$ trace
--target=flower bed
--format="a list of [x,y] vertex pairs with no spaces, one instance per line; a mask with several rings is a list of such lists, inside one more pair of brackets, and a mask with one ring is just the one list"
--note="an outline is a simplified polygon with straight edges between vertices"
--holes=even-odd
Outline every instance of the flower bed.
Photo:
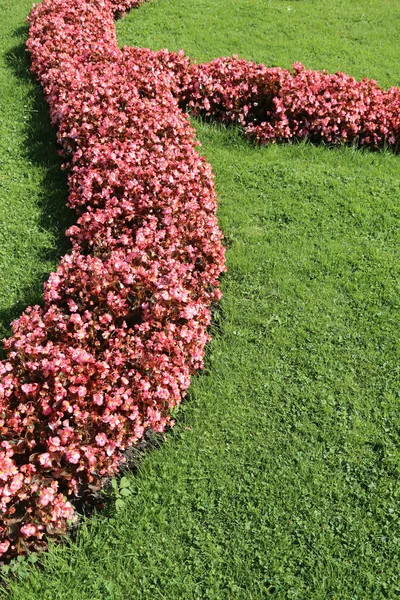
[[69,173],[69,205],[77,211],[78,221],[68,232],[73,246],[45,285],[44,307],[29,308],[13,325],[13,336],[5,342],[8,358],[0,364],[0,553],[4,559],[30,548],[42,548],[49,536],[60,536],[75,517],[71,500],[101,486],[105,479],[116,472],[128,447],[137,443],[148,429],[163,431],[171,422],[170,409],[179,403],[189,384],[191,374],[202,367],[211,303],[219,299],[218,277],[225,268],[221,236],[216,219],[216,199],[210,166],[196,152],[195,135],[183,109],[242,125],[246,134],[262,143],[304,137],[333,144],[352,142],[375,149],[387,145],[396,149],[400,138],[400,92],[396,87],[384,92],[372,80],[357,81],[343,74],[329,75],[294,66],[294,72],[254,64],[237,58],[216,60],[206,65],[192,64],[182,53],[154,52],[146,49],[118,48],[113,19],[115,14],[142,3],[138,0],[45,0],[31,11],[28,47],[32,60],[32,70],[42,84]]
[[73,246],[45,285],[44,308],[29,308],[13,325],[13,335],[6,343],[8,358],[1,364],[0,401],[1,452],[0,457],[0,552],[6,557],[30,547],[41,547],[48,536],[62,534],[75,513],[69,499],[95,488],[116,471],[126,448],[140,440],[147,428],[160,432],[171,423],[169,410],[179,402],[189,384],[191,373],[202,367],[211,303],[219,299],[218,277],[224,267],[224,254],[216,218],[216,200],[210,166],[198,155],[193,131],[175,96],[188,77],[188,61],[182,54],[154,53],[146,50],[118,49],[112,13],[138,3],[112,3],[108,1],[46,0],[31,12],[28,47],[32,58],[32,69],[42,84],[69,170],[69,202],[80,218],[68,232]]
[[334,145],[349,143],[374,150],[388,147],[397,150],[400,143],[400,89],[395,87],[386,91],[379,87],[374,80],[364,79],[360,82],[343,73],[330,74],[323,72],[307,70],[299,63],[293,64],[293,72],[278,68],[270,68],[233,57],[217,59],[208,64],[193,65],[192,83],[187,90],[186,99],[193,113],[215,118],[224,122],[235,122],[243,126],[245,134],[262,144],[273,142],[287,142],[296,139],[308,139],[313,142]]

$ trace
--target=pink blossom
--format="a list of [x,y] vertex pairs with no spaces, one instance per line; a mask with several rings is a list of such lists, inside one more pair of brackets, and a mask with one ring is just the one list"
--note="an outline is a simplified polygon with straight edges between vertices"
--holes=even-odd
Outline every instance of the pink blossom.
[[69,463],[74,464],[78,464],[80,459],[80,452],[76,450],[71,450],[73,451],[68,451],[66,454],[66,458]]
[[10,546],[10,542],[7,540],[6,540],[0,543],[0,556],[6,553]]
[[52,461],[50,453],[47,452],[40,455],[39,456],[39,461],[41,465],[47,468],[51,468],[52,466]]
[[104,399],[103,394],[99,393],[95,393],[93,396],[93,403],[99,406],[101,406],[103,403]]
[[37,384],[25,384],[21,386],[21,390],[26,394],[29,394],[34,392],[37,390],[38,386]]
[[100,433],[96,435],[95,439],[98,445],[101,446],[105,446],[108,440],[107,441],[107,437],[104,433]]
[[37,531],[37,527],[36,526],[31,524],[26,524],[28,525],[23,525],[20,529],[21,534],[26,537],[34,536],[35,535]]
[[42,506],[46,506],[50,503],[52,503],[54,499],[55,493],[54,489],[51,487],[46,487],[48,488],[44,488],[40,493],[40,495],[39,504]]

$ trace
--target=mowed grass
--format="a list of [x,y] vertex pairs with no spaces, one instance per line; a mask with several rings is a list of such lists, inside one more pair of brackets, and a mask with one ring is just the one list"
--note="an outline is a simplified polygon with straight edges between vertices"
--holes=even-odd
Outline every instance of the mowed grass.
[[[159,446],[144,456],[136,473],[128,475],[131,493],[125,508],[117,513],[111,497],[106,512],[84,522],[76,539],[41,556],[42,568],[21,569],[0,595],[14,600],[277,599],[364,600],[399,597],[400,521],[399,275],[400,157],[387,153],[365,153],[350,149],[333,150],[302,144],[256,148],[243,140],[237,130],[195,122],[202,149],[216,172],[220,223],[226,237],[228,270],[222,281],[224,297],[215,314],[212,339],[207,351],[206,372],[193,379],[188,400],[176,412],[177,425]],[[312,68],[342,69],[357,77],[372,76],[385,86],[400,84],[398,37],[400,7],[390,0],[360,1],[155,0],[117,23],[120,43],[184,51],[201,61],[235,52],[247,58],[287,67],[297,59]],[[1,195],[5,227],[10,231],[1,247],[8,268],[0,272],[2,290],[15,290],[15,298],[23,302],[40,296],[40,281],[62,250],[61,221],[69,215],[59,211],[59,222],[52,223],[53,210],[65,202],[64,180],[60,180],[53,136],[37,90],[26,78],[21,54],[14,55],[1,70],[6,111],[4,130],[12,150],[2,180],[10,192]],[[9,49],[22,40],[25,32],[18,29],[30,6],[26,1],[9,4],[2,23]],[[29,247],[25,232],[30,227],[34,251],[12,257],[12,247]],[[1,296],[2,310],[9,310],[14,298],[10,291]],[[39,107],[36,120],[25,116],[24,105]],[[31,187],[22,185],[25,172]],[[31,159],[38,147],[40,159]]]
[[29,64],[25,50],[27,26],[24,22],[33,3],[28,0],[0,0],[0,228],[0,339],[10,332],[10,321],[18,316],[30,304],[39,302],[42,294],[42,283],[56,266],[60,257],[67,248],[64,232],[73,217],[64,206],[67,193],[65,173],[60,170],[61,162],[57,153],[56,136],[50,124],[47,106],[44,101],[39,86],[32,80],[28,70]]

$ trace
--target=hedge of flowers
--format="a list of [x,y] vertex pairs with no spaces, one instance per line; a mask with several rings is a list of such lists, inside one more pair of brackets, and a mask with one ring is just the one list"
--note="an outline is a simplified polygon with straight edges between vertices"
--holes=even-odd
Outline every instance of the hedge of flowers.
[[387,147],[397,150],[400,143],[400,89],[395,87],[386,91],[379,87],[375,80],[365,79],[359,82],[352,77],[343,73],[329,74],[325,71],[320,72],[309,70],[299,63],[293,64],[293,71],[267,67],[233,57],[217,59],[208,64],[192,66],[192,82],[187,91],[186,99],[193,113],[205,115],[226,122],[236,122],[242,126],[245,134],[262,144],[279,141],[286,142],[296,139],[308,139],[313,142],[334,145],[349,143],[372,149]]
[[210,166],[197,154],[195,136],[185,109],[242,125],[246,134],[264,142],[306,137],[332,144],[354,141],[374,149],[385,145],[398,148],[400,96],[399,89],[381,90],[374,81],[357,82],[346,75],[314,72],[295,64],[293,72],[259,65],[235,58],[219,59],[205,65],[192,64],[184,54],[133,48],[118,49],[113,17],[144,0],[45,0],[31,11],[28,46],[33,71],[43,87],[69,174],[69,205],[77,211],[77,223],[67,231],[73,246],[45,285],[44,307],[30,307],[13,325],[13,336],[5,342],[8,358],[0,364],[0,555],[4,560],[27,549],[44,547],[48,538],[62,535],[75,517],[71,501],[101,487],[124,460],[124,451],[141,440],[147,429],[160,432],[173,424],[169,410],[179,403],[188,386],[191,374],[202,367],[211,304],[220,298],[218,277],[224,269],[224,251],[216,218],[216,199]]
[[28,47],[33,70],[43,86],[69,172],[69,204],[76,209],[79,219],[69,231],[73,251],[65,257],[45,285],[44,308],[30,307],[13,325],[13,336],[6,341],[7,359],[0,365],[0,551],[5,558],[28,548],[41,548],[48,537],[62,534],[75,514],[70,500],[96,487],[116,471],[126,449],[139,441],[147,428],[160,432],[171,423],[169,414],[189,385],[190,374],[202,366],[211,303],[219,299],[218,276],[224,268],[224,254],[216,218],[216,201],[211,168],[197,152],[193,129],[177,103],[181,87],[188,84],[189,61],[181,54],[155,53],[145,50],[118,50],[113,14],[139,2],[112,2],[108,0],[46,0],[31,11]]

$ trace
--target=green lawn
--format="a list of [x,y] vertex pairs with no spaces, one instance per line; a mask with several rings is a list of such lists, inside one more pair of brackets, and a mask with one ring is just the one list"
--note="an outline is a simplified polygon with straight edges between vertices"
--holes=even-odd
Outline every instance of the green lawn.
[[[400,158],[388,153],[371,154],[349,149],[334,150],[302,144],[256,148],[241,139],[238,131],[196,122],[204,152],[214,168],[220,202],[219,218],[228,246],[228,272],[223,278],[224,297],[215,316],[205,373],[194,378],[188,400],[176,411],[177,425],[160,446],[144,456],[138,472],[129,476],[131,495],[124,509],[116,514],[112,498],[105,512],[83,524],[76,540],[42,555],[42,570],[21,568],[0,597],[18,600],[252,600],[265,598],[315,600],[368,600],[400,597],[400,409],[399,370]],[[341,69],[357,77],[371,76],[384,86],[400,85],[399,43],[400,5],[390,0],[154,0],[118,23],[120,44],[180,49],[201,60],[234,53],[272,65],[288,66],[298,60],[313,68]],[[0,42],[2,51],[0,98],[0,314],[2,331],[26,304],[41,297],[41,283],[65,250],[62,232],[71,217],[63,207],[66,198],[65,175],[60,175],[54,135],[38,89],[27,76],[22,47],[26,32],[22,25],[31,3],[26,0],[1,0]]]
[[42,294],[42,283],[56,266],[60,257],[67,248],[64,232],[73,217],[64,206],[67,193],[65,173],[60,170],[61,162],[58,157],[55,133],[50,125],[48,111],[39,87],[30,77],[25,49],[27,27],[24,21],[32,5],[30,0],[0,0],[0,255],[0,339],[9,334],[11,320],[17,317],[29,304],[38,302]]

